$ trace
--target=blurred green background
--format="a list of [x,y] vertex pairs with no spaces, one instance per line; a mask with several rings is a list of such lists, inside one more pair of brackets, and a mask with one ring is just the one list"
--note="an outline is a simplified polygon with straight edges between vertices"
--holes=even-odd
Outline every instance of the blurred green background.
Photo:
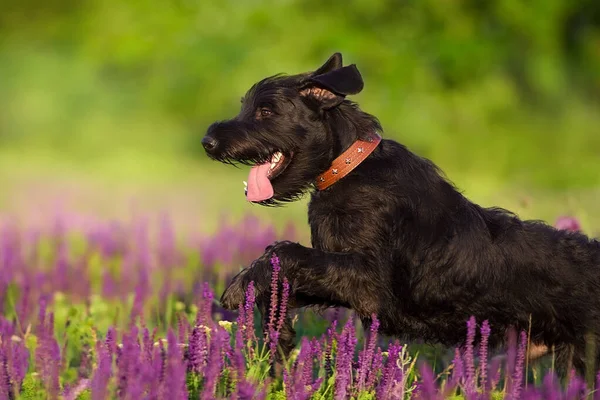
[[467,196],[483,205],[497,205],[514,210],[524,217],[552,221],[561,213],[579,216],[587,232],[595,233],[600,224],[600,6],[598,0],[338,0],[222,1],[3,0],[0,23],[0,200],[4,212],[12,212],[62,201],[64,206],[110,215],[145,209],[167,209],[195,228],[213,230],[222,215],[239,216],[249,211],[279,223],[292,219],[306,229],[306,200],[275,211],[251,205],[244,200],[242,182],[248,171],[208,161],[199,144],[209,123],[235,115],[242,95],[257,80],[279,72],[296,73],[315,69],[335,51],[341,51],[346,63],[356,63],[365,80],[365,91],[353,98],[368,112],[380,117],[387,137],[400,141],[417,153],[433,160]]

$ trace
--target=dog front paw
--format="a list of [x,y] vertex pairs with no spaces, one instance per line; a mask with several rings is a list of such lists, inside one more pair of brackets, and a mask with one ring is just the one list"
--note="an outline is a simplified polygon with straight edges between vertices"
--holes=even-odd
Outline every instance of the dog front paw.
[[254,285],[254,292],[257,305],[269,300],[274,263],[277,263],[280,270],[278,280],[280,285],[283,281],[283,276],[287,277],[291,284],[294,278],[296,262],[291,261],[296,257],[302,254],[302,248],[299,244],[286,241],[280,242],[276,242],[267,247],[265,253],[257,259],[249,266],[236,275],[225,290],[221,297],[221,303],[224,308],[232,310],[236,309],[245,302],[246,292],[251,281]]
[[237,309],[241,304],[245,304],[248,286],[253,281],[255,302],[259,304],[264,301],[264,297],[268,295],[271,276],[268,266],[261,258],[253,262],[250,266],[244,269],[233,278],[221,296],[221,303],[224,308],[231,310]]

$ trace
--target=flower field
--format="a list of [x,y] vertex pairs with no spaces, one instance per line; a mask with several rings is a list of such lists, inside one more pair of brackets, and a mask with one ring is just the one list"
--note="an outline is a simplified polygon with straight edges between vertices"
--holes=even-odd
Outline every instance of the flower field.
[[[276,240],[297,238],[292,225],[280,232],[252,217],[222,226],[213,236],[180,235],[167,215],[122,221],[110,221],[57,215],[52,224],[23,224],[9,216],[0,221],[0,399],[287,399],[521,399],[600,399],[593,386],[574,374],[565,384],[560,384],[550,367],[530,365],[526,359],[527,333],[514,333],[504,354],[491,354],[484,340],[493,328],[485,321],[465,320],[469,333],[460,349],[441,349],[379,336],[376,315],[371,329],[365,333],[352,312],[345,310],[329,310],[319,316],[311,311],[292,310],[298,346],[282,367],[272,364],[282,322],[277,315],[266,316],[264,334],[261,319],[255,308],[252,285],[247,292],[246,303],[235,313],[220,308],[218,298],[231,276],[261,254],[266,246]],[[284,278],[281,292],[275,284],[271,299],[282,315],[286,313],[287,282]],[[563,229],[579,229],[577,221],[566,217],[556,222]],[[275,278],[281,269],[276,255],[272,260]],[[484,339],[480,346],[472,345],[477,330]]]

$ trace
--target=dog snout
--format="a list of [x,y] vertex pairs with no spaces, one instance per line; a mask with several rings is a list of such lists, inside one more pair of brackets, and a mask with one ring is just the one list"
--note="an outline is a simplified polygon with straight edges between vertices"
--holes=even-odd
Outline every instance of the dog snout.
[[201,142],[203,146],[206,151],[211,151],[215,149],[217,147],[218,143],[217,139],[211,136],[207,135],[206,136],[205,135],[201,141]]
[[209,153],[213,153],[216,151],[219,144],[219,140],[217,138],[217,132],[219,128],[222,124],[218,122],[214,122],[216,123],[211,124],[208,129],[205,135],[201,141],[203,148]]

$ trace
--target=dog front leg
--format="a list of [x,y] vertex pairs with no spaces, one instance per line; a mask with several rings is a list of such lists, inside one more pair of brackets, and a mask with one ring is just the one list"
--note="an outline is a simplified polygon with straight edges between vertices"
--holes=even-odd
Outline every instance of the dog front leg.
[[312,249],[306,249],[310,254],[309,261],[297,264],[290,274],[295,300],[299,306],[321,305],[346,307],[352,309],[362,316],[369,316],[374,313],[378,313],[379,305],[386,287],[382,282],[381,271],[364,256],[356,253],[335,253]]
[[[288,309],[315,305],[338,306],[352,309],[361,316],[367,317],[378,313],[380,299],[384,298],[385,286],[377,262],[369,262],[368,257],[353,253],[333,253],[305,247],[297,243],[287,242],[279,242],[267,248],[264,254],[236,276],[226,289],[221,298],[222,305],[229,309],[235,309],[244,301],[246,290],[250,282],[254,283],[256,302],[264,320],[269,317],[272,305],[270,304],[273,270],[273,262],[279,263],[280,269],[277,285],[279,294],[283,279],[287,278],[289,285]],[[280,334],[279,346],[286,357],[294,346],[294,332],[289,316],[286,316]]]
[[249,282],[254,282],[257,302],[269,300],[273,265],[272,267],[273,255],[277,256],[280,267],[279,281],[286,277],[290,284],[290,293],[289,300],[291,307],[299,307],[315,305],[341,306],[353,309],[360,315],[368,316],[378,311],[378,304],[387,289],[379,266],[367,256],[355,253],[328,252],[303,246],[292,242],[280,242],[268,247],[264,255],[234,278],[223,294],[221,301],[224,307],[235,310],[244,300],[244,294]]

